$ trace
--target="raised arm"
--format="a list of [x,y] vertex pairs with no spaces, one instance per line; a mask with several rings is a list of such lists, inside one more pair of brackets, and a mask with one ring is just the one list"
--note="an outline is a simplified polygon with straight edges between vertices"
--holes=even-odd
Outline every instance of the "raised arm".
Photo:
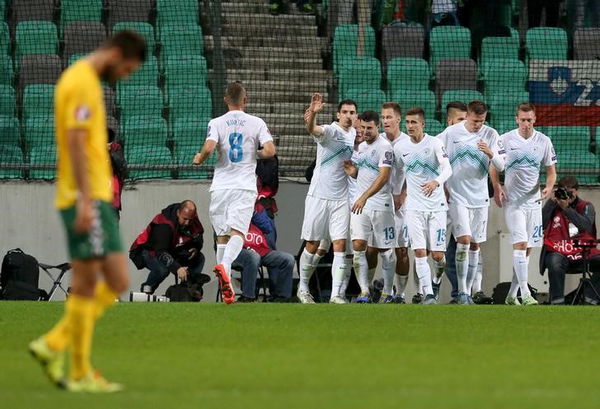
[[316,120],[317,114],[322,111],[325,105],[322,95],[318,93],[312,94],[311,105],[307,110],[305,114],[305,123],[307,131],[312,135],[319,136],[323,135],[324,132],[323,127],[317,125]]

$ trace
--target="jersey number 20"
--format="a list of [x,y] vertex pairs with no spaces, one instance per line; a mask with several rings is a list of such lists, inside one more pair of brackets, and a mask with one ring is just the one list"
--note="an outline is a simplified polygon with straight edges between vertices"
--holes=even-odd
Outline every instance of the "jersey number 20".
[[243,134],[235,132],[229,135],[229,145],[230,143],[229,158],[232,163],[242,162],[243,157]]

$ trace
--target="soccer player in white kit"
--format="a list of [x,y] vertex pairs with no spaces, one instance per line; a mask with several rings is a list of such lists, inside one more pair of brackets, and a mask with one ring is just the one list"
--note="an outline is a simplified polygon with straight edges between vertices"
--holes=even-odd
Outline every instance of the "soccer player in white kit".
[[394,215],[390,181],[391,171],[394,162],[392,145],[385,139],[378,134],[379,122],[379,115],[372,111],[364,111],[361,116],[361,126],[363,133],[364,141],[359,145],[358,152],[352,157],[352,161],[345,161],[346,174],[356,179],[357,190],[355,200],[352,206],[351,223],[351,236],[354,254],[354,267],[361,290],[361,294],[356,301],[360,303],[372,302],[369,290],[370,285],[366,253],[368,241],[371,240],[371,246],[381,254],[384,274],[384,287],[379,303],[390,303],[393,298],[391,294],[395,269],[395,255],[393,250],[396,241]]
[[344,169],[344,161],[351,159],[356,132],[352,125],[357,117],[357,107],[355,102],[350,100],[341,101],[338,106],[337,121],[329,125],[316,125],[316,116],[325,106],[322,96],[316,92],[312,98],[306,125],[307,129],[317,144],[317,156],[315,168],[305,203],[305,210],[301,238],[307,242],[300,257],[299,266],[300,281],[297,294],[301,303],[315,303],[308,286],[310,278],[315,269],[314,257],[321,240],[329,239],[333,242],[334,257],[332,265],[332,298],[341,295],[333,293],[342,287],[342,283],[350,266],[345,257],[350,217],[350,208],[348,202],[348,179]]
[[235,295],[230,282],[231,265],[241,251],[251,220],[257,195],[256,174],[256,158],[270,158],[275,155],[275,146],[271,135],[263,119],[245,113],[244,109],[247,103],[247,93],[241,82],[234,82],[227,86],[224,99],[228,107],[227,113],[209,122],[206,140],[200,152],[195,155],[193,161],[194,165],[201,165],[217,148],[219,155],[210,189],[211,196],[209,214],[217,239],[216,265],[214,271],[219,280],[220,289],[224,300],[227,304],[235,302]]
[[394,146],[394,151],[397,169],[406,179],[407,187],[406,210],[406,221],[412,248],[414,252],[416,272],[419,280],[419,286],[425,294],[422,304],[433,304],[437,303],[432,290],[431,272],[427,260],[427,251],[430,250],[433,259],[436,264],[443,263],[446,243],[446,218],[447,206],[443,184],[453,173],[441,139],[424,134],[425,116],[423,109],[417,107],[408,110],[405,118],[409,139],[401,141]]
[[[531,296],[528,286],[528,271],[529,255],[532,247],[541,247],[543,243],[542,206],[541,202],[551,195],[556,179],[556,155],[551,140],[545,135],[534,129],[536,117],[534,104],[522,103],[517,107],[516,120],[518,128],[502,135],[501,139],[505,152],[505,175],[504,188],[499,183],[498,173],[491,172],[495,194],[494,198],[499,207],[504,207],[505,219],[510,233],[513,246],[513,277],[511,286],[505,303],[509,305],[520,305],[517,295],[520,288],[523,305],[535,305],[539,303]],[[546,186],[539,194],[539,170],[543,165],[546,169]]]
[[499,146],[499,135],[495,130],[484,124],[487,114],[487,106],[481,101],[475,100],[468,103],[466,120],[446,128],[438,137],[442,140],[448,154],[453,173],[446,183],[446,187],[449,193],[449,215],[454,236],[457,242],[457,247],[455,255],[458,285],[458,304],[474,304],[471,298],[471,290],[478,268],[481,243],[487,240],[487,226],[489,207],[489,199],[487,178],[490,166],[494,166],[499,173],[504,169],[503,152]]

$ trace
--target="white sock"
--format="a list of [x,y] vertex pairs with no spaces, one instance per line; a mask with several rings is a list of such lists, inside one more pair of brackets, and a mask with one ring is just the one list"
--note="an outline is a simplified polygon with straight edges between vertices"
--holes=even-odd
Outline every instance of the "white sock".
[[513,267],[513,274],[510,288],[509,290],[508,297],[515,298],[517,297],[519,288],[519,284]]
[[231,266],[241,251],[243,247],[244,240],[241,236],[237,235],[232,235],[229,240],[225,249],[224,250],[222,259],[221,263],[226,270],[227,274],[231,275]]
[[216,257],[216,264],[221,264],[222,262],[224,252],[227,245],[225,244],[217,244]]
[[431,273],[429,265],[427,261],[427,257],[415,257],[415,263],[417,274],[419,281],[419,286],[423,291],[423,295],[433,295],[432,285],[431,278]]
[[313,255],[312,263],[315,267],[316,270],[316,266],[320,263],[320,261],[324,256],[325,255],[320,255],[318,252]]
[[314,272],[316,264],[313,263],[314,255],[308,252],[305,247],[300,257],[299,264],[299,274],[300,278],[299,285],[299,290],[302,292],[309,292],[309,282],[311,277]]
[[469,245],[465,244],[457,243],[456,254],[455,258],[456,262],[456,270],[458,285],[458,289],[459,293],[468,294],[467,284],[468,268],[469,262],[468,253]]
[[482,265],[483,263],[481,254],[480,252],[478,265],[477,269],[477,273],[473,282],[472,290],[474,294],[475,293],[480,292],[482,287]]
[[355,273],[357,277],[358,282],[362,293],[369,293],[369,287],[368,266],[365,251],[354,251],[353,261]]
[[334,256],[332,264],[332,285],[331,298],[342,295],[341,290],[346,273],[345,252],[334,252]]
[[526,254],[526,250],[513,250],[513,266],[518,282],[521,292],[522,297],[529,295],[531,294],[528,287],[528,260]]
[[408,275],[402,275],[396,274],[395,277],[395,283],[396,291],[395,295],[400,295],[401,297],[405,297],[405,292],[408,280]]
[[345,266],[346,266],[345,270],[345,274],[342,283],[339,294],[343,297],[345,297],[346,291],[348,287],[351,276],[353,259],[346,256],[348,256],[347,254],[344,259]]
[[389,249],[381,253],[382,260],[382,271],[384,283],[383,292],[389,295],[392,293],[395,271],[396,260],[395,253],[393,249]]
[[477,274],[477,270],[479,262],[480,250],[474,251],[469,251],[468,271],[467,278],[467,294],[472,295],[472,288]]
[[437,285],[441,284],[442,278],[445,270],[446,262],[445,257],[444,257],[439,261],[433,261],[435,269],[432,279],[433,283],[437,284]]

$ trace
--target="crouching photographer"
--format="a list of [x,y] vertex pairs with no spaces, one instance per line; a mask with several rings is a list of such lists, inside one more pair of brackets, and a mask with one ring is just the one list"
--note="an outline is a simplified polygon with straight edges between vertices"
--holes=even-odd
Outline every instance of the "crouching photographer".
[[145,268],[150,270],[148,277],[141,287],[143,293],[152,294],[171,272],[182,281],[192,285],[196,288],[197,298],[201,298],[202,285],[211,280],[208,276],[202,273],[205,259],[201,251],[203,244],[203,228],[197,216],[196,205],[190,199],[179,203],[175,203],[168,206],[155,216],[146,228],[136,239],[130,249],[130,258],[139,270]]
[[[578,183],[575,177],[568,176],[560,179],[552,198],[547,201],[542,210],[543,217],[544,245],[540,261],[540,270],[542,274],[547,267],[549,273],[550,291],[550,299],[552,304],[565,304],[564,286],[565,276],[568,272],[579,273],[583,270],[583,257],[585,249],[577,244],[581,242],[592,241],[596,239],[595,211],[593,204],[578,197]],[[588,257],[589,269],[593,274],[592,281],[596,289],[600,289],[599,283],[600,279],[600,250],[594,247],[589,249]],[[591,288],[586,288],[584,295],[588,303],[596,304],[600,301]]]

